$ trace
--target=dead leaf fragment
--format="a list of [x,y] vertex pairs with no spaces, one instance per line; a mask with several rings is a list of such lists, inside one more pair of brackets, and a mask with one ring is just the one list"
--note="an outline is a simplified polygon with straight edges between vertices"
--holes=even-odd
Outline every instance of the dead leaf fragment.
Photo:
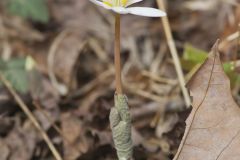
[[[83,128],[82,122],[78,120],[75,116],[71,116],[70,114],[66,113],[62,115],[62,130],[64,135],[66,139],[64,141],[64,159],[73,160],[77,158],[81,153],[80,151],[85,152],[87,151],[88,147],[86,143],[84,142],[81,143],[80,147],[78,147],[78,142],[79,144],[78,138],[79,140],[79,134],[80,136],[82,131],[83,133],[82,126]],[[69,146],[69,142],[71,145],[73,146]]]
[[8,157],[10,153],[8,146],[4,143],[2,139],[0,139],[0,151],[1,155],[0,153],[0,159],[3,160],[7,160]]
[[193,108],[191,113],[186,122],[186,128],[184,136],[174,160],[238,160],[240,156],[240,129],[239,125],[240,121],[240,109],[233,99],[230,87],[230,81],[224,72],[219,56],[218,49],[218,42],[213,48],[208,58],[194,75],[187,85],[193,98]]

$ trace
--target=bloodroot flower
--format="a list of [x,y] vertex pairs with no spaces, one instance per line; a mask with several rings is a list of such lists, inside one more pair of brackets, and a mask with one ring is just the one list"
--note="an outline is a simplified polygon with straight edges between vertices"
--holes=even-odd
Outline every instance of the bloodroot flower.
[[94,3],[96,3],[95,4],[105,8],[106,9],[111,10],[119,14],[132,14],[141,16],[152,17],[161,17],[166,16],[166,14],[165,12],[158,9],[147,7],[129,7],[129,6],[138,2],[144,1],[142,0],[89,0]]
[[114,50],[115,78],[116,90],[114,102],[115,102],[115,106],[111,108],[110,117],[109,115],[110,122],[110,126],[112,131],[113,137],[114,142],[118,157],[119,160],[128,160],[132,159],[133,151],[133,147],[131,129],[131,118],[126,96],[123,91],[121,76],[121,69],[120,38],[120,22],[121,14],[132,14],[141,16],[152,17],[161,17],[166,16],[166,13],[158,9],[151,8],[147,7],[129,7],[130,5],[139,2],[143,0],[89,0],[97,5],[104,7],[106,9],[111,10],[116,13],[115,16],[115,33]]

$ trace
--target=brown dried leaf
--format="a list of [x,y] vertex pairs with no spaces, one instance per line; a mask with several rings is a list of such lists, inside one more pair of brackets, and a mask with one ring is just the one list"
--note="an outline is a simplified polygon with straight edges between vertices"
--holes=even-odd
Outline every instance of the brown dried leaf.
[[71,160],[75,159],[79,156],[84,152],[86,152],[89,148],[88,144],[86,140],[81,138],[84,133],[83,124],[78,118],[74,116],[69,114],[70,113],[63,113],[62,116],[61,121],[62,119],[62,130],[65,138],[64,141],[64,159],[67,159]]
[[191,113],[186,122],[186,130],[182,141],[174,160],[234,160],[238,160],[240,156],[240,129],[239,125],[240,121],[240,109],[233,99],[230,87],[230,82],[223,70],[218,51],[218,42],[213,48],[208,58],[192,78],[188,84],[188,87],[193,98],[193,108]]
[[9,160],[27,160],[31,159],[31,158],[34,153],[35,148],[38,140],[37,132],[30,121],[28,120],[24,122],[23,126],[19,126],[19,124],[18,123],[15,127],[8,135],[4,140],[4,141],[8,147],[10,153],[9,154],[7,158]]
[[7,160],[9,156],[10,152],[8,147],[1,138],[0,140],[0,151],[1,155],[0,153],[0,159],[3,160]]

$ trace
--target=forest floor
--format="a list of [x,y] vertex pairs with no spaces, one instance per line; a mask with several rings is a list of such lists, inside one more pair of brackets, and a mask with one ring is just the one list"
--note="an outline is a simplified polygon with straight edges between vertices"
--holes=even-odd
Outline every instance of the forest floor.
[[[5,73],[7,81],[12,83],[13,87],[48,135],[64,160],[111,160],[116,159],[116,154],[112,140],[108,117],[110,110],[113,105],[114,87],[113,47],[114,35],[114,16],[108,11],[94,5],[87,0],[50,0],[48,3],[50,19],[47,23],[40,23],[33,20],[20,18],[9,13],[4,5],[0,1],[0,71]],[[128,97],[133,123],[134,159],[139,160],[171,160],[174,156],[181,141],[185,128],[185,120],[192,109],[186,106],[182,95],[174,65],[167,43],[161,19],[157,18],[144,18],[126,14],[122,19],[121,45],[123,66],[123,79],[124,91]],[[183,67],[186,81],[190,78],[200,60],[196,62],[191,59],[184,59],[184,54],[208,53],[215,41],[220,37],[221,41],[220,48],[222,62],[238,61],[239,44],[238,25],[240,17],[240,7],[235,0],[214,0],[198,1],[172,0],[167,2],[167,11],[173,35]],[[50,160],[54,158],[50,150],[39,132],[18,105],[7,88],[1,85],[0,92],[0,160]],[[231,78],[232,84],[232,92],[236,101],[240,104],[240,82]],[[146,1],[138,5],[157,7],[156,1]],[[28,59],[33,59],[35,63],[33,70],[26,70],[25,66],[30,63]],[[239,73],[238,62],[233,73]]]

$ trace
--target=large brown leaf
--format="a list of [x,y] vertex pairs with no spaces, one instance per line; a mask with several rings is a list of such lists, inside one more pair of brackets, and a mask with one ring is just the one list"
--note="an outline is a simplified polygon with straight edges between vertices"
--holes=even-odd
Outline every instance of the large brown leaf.
[[240,109],[233,99],[230,88],[230,82],[223,70],[218,51],[218,42],[217,42],[209,55],[209,57],[191,79],[187,85],[193,98],[193,108],[191,113],[186,122],[186,130],[182,141],[174,160],[240,160]]

